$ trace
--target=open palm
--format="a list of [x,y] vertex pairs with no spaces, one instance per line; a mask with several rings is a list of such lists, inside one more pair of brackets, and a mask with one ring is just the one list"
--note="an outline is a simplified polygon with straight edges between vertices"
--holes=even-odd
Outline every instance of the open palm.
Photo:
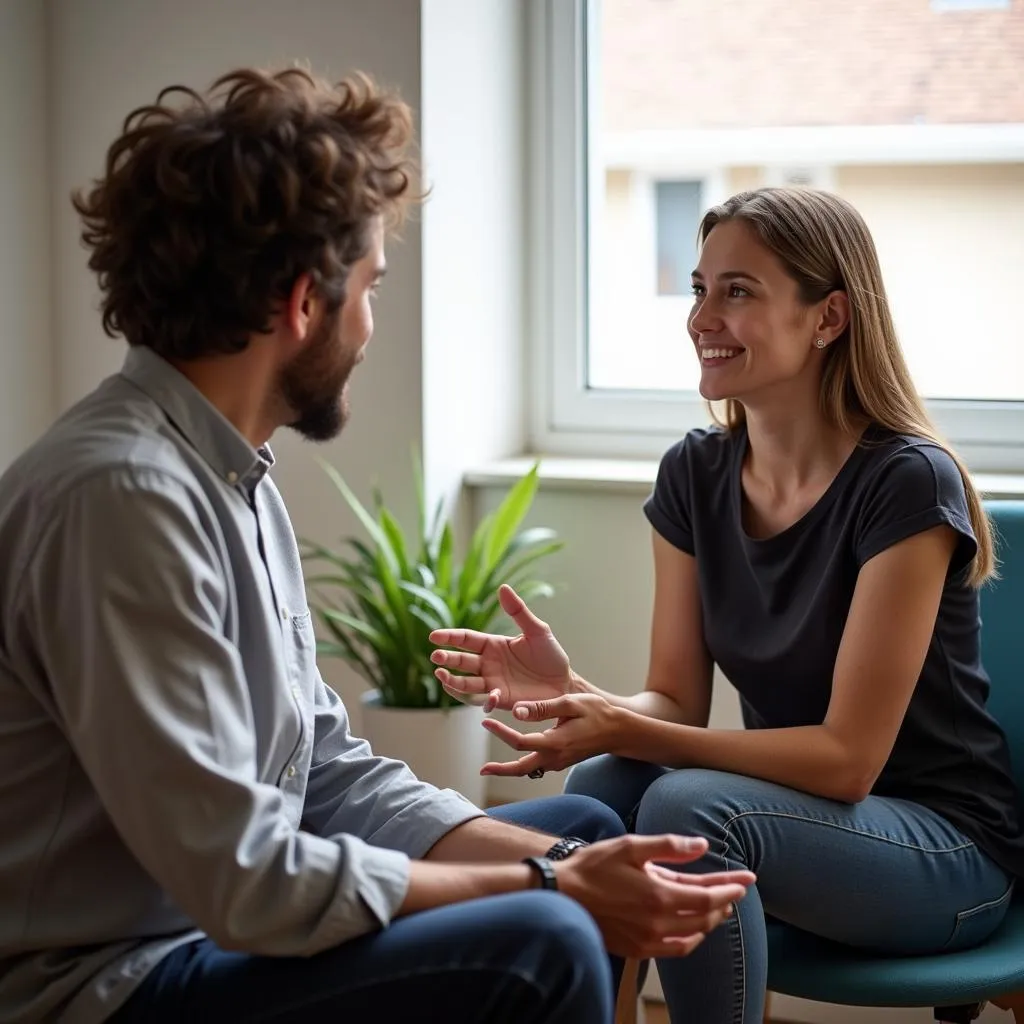
[[449,692],[462,698],[476,698],[489,711],[499,708],[508,710],[517,702],[549,699],[571,691],[573,678],[568,657],[546,623],[537,618],[510,586],[502,586],[498,593],[500,605],[520,629],[520,634],[512,637],[463,629],[440,629],[430,633],[430,641],[447,650],[435,650],[430,658],[437,667],[435,675]]

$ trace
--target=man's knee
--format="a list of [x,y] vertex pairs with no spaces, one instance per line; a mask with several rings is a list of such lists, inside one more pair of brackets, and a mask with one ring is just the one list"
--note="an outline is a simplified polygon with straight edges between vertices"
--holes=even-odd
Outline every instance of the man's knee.
[[594,797],[577,793],[567,793],[560,797],[560,814],[564,816],[565,825],[559,830],[563,835],[573,835],[591,842],[614,838],[625,834],[625,827],[622,821],[612,808]]
[[549,1011],[568,1012],[565,1019],[602,1021],[611,1019],[612,995],[611,969],[601,934],[594,920],[582,906],[567,896],[556,892],[532,891],[509,896],[502,915],[507,938],[515,936],[520,953],[517,959],[517,971],[533,979]]

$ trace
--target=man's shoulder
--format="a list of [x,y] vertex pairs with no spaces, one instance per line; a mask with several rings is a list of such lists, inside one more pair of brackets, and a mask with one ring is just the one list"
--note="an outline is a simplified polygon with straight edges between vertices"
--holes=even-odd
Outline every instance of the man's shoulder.
[[123,379],[114,376],[69,409],[12,463],[0,479],[0,525],[21,513],[30,513],[29,522],[38,522],[39,517],[57,512],[73,493],[92,483],[113,488],[121,486],[145,486],[147,480],[168,479],[188,489],[195,472],[185,453],[185,445],[158,405]]

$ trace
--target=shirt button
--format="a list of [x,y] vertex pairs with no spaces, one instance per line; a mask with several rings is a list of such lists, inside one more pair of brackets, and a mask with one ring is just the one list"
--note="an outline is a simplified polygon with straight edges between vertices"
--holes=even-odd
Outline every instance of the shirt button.
[[289,612],[288,612],[287,608],[283,607],[280,610],[281,616],[283,620],[288,620],[289,616]]
[[237,483],[239,478],[238,473],[234,471],[229,471],[226,476],[227,482],[233,485]]
[[296,774],[297,769],[294,765],[290,765],[287,770],[287,776],[292,779]]
[[297,699],[300,695],[300,690],[298,686],[293,686],[292,689],[293,697],[294,695]]

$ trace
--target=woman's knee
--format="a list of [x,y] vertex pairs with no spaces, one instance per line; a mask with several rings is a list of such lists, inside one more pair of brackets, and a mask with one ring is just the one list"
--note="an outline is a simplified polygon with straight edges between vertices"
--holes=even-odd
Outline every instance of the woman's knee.
[[724,827],[748,802],[745,797],[749,784],[756,781],[739,775],[707,769],[680,769],[662,776],[648,788],[641,801],[637,816],[636,830],[644,834],[658,834],[668,832],[702,836],[710,840],[719,838]]
[[667,771],[659,766],[607,754],[591,758],[576,765],[570,771],[563,790],[567,794],[580,795],[594,798],[613,810],[627,828],[635,810],[648,787]]

